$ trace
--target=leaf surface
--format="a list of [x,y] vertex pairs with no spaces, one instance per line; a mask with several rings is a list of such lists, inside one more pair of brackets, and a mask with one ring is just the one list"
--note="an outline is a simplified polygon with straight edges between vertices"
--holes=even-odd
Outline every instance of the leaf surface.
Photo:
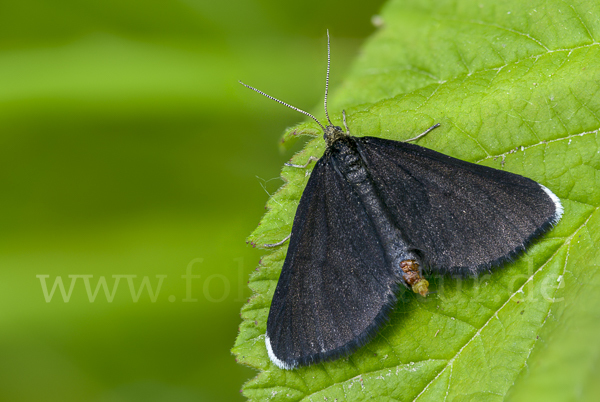
[[[524,175],[545,185],[560,197],[566,212],[558,225],[522,257],[502,269],[475,279],[432,278],[431,289],[437,292],[425,298],[405,293],[392,314],[390,322],[373,341],[345,359],[289,371],[278,369],[267,357],[264,341],[268,309],[287,250],[285,245],[265,256],[249,283],[255,294],[242,310],[243,323],[233,351],[240,362],[261,370],[257,377],[244,385],[244,395],[253,400],[293,401],[306,400],[355,401],[366,400],[437,401],[566,400],[580,396],[594,401],[598,391],[596,368],[600,363],[599,325],[600,207],[600,99],[599,92],[600,72],[600,5],[582,1],[496,2],[464,0],[449,1],[400,0],[389,2],[380,15],[383,25],[365,45],[343,85],[332,94],[330,113],[335,123],[341,123],[341,110],[345,108],[352,134],[401,140],[413,137],[435,123],[443,126],[421,139],[418,144],[461,159]],[[283,168],[282,175],[286,183],[267,203],[269,210],[249,240],[256,245],[278,242],[290,233],[294,214],[311,169]],[[302,134],[318,135],[292,161],[303,164],[310,155],[320,157],[325,148],[317,125],[309,121],[286,132],[284,141]],[[335,61],[335,36],[333,32],[332,56]]]

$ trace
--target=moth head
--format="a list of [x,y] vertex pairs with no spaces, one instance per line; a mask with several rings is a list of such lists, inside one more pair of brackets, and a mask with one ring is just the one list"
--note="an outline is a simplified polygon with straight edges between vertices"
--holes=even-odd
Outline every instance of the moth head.
[[346,122],[346,118],[345,111],[343,111],[343,122],[346,129],[345,134],[341,127],[333,125],[330,119],[328,112],[327,104],[329,80],[330,64],[330,43],[329,32],[327,31],[328,58],[324,104],[325,114],[329,124],[325,126],[314,116],[307,112],[273,97],[255,88],[245,84],[239,80],[240,83],[248,88],[253,90],[281,104],[308,116],[314,120],[323,130],[323,138],[328,146],[332,144],[339,139],[350,134]]
[[339,139],[346,136],[346,134],[340,126],[335,126],[331,124],[330,124],[323,129],[324,132],[323,137],[325,141],[328,146],[332,144]]

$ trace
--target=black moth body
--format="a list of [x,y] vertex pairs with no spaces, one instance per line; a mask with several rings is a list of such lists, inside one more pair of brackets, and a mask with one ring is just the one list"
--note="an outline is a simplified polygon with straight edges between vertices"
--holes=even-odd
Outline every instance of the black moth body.
[[330,123],[324,128],[314,116],[277,100],[313,118],[323,129],[327,146],[324,154],[315,165],[301,198],[294,220],[287,254],[270,308],[265,339],[268,356],[279,368],[288,369],[338,358],[354,351],[373,337],[384,323],[397,300],[396,296],[401,289],[409,288],[425,297],[428,284],[422,275],[423,267],[428,273],[474,275],[500,265],[525,250],[529,244],[560,220],[563,209],[557,196],[541,184],[519,175],[467,162],[412,144],[372,137],[355,137]]
[[[473,275],[499,265],[521,252],[537,237],[546,231],[561,218],[562,210],[561,202],[551,191],[533,180],[514,174],[462,161],[416,145],[377,138],[342,135],[328,143],[326,151],[314,168],[301,198],[294,221],[288,251],[272,302],[267,324],[266,343],[269,356],[276,365],[286,369],[337,358],[355,350],[374,336],[396,302],[396,295],[400,284],[412,287],[415,292],[426,295],[427,283],[419,274],[419,265],[434,273]],[[329,126],[326,131],[342,133],[341,128]],[[405,265],[412,265],[407,272]]]

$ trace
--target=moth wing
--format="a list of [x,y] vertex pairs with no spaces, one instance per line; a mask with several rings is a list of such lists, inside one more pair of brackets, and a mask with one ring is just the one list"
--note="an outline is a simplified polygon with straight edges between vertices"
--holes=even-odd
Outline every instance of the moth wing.
[[546,231],[560,219],[563,210],[559,199],[549,190],[531,179],[515,174],[467,162],[412,144],[371,137],[356,138],[362,158],[365,162],[395,225],[401,230],[409,246],[422,256],[424,263],[437,272],[448,273],[475,274],[480,271],[502,263],[525,249],[531,241]]
[[267,323],[266,344],[270,359],[281,368],[290,368],[336,358],[355,350],[369,339],[386,319],[389,309],[395,304],[399,278],[394,274],[369,220],[359,199],[350,186],[335,169],[326,154],[317,162],[301,198],[295,217],[288,251],[272,301]]

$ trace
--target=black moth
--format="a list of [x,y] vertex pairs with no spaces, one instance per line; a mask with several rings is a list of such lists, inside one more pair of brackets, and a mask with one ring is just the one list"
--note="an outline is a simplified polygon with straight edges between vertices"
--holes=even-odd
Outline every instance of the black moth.
[[[270,308],[265,339],[269,357],[279,368],[288,369],[334,359],[349,354],[370,340],[386,320],[402,284],[425,297],[429,283],[422,277],[422,266],[432,273],[474,275],[499,265],[524,251],[530,243],[559,221],[563,212],[559,198],[543,185],[519,175],[459,160],[416,145],[373,137],[353,137],[349,133],[343,112],[345,131],[331,123],[327,111],[327,93],[329,74],[329,36],[325,110],[329,125],[325,127],[312,115],[269,96],[254,88],[244,85],[274,100],[311,117],[322,127],[327,148],[315,165],[301,198],[293,224],[288,251]],[[438,124],[413,140],[429,132]]]

